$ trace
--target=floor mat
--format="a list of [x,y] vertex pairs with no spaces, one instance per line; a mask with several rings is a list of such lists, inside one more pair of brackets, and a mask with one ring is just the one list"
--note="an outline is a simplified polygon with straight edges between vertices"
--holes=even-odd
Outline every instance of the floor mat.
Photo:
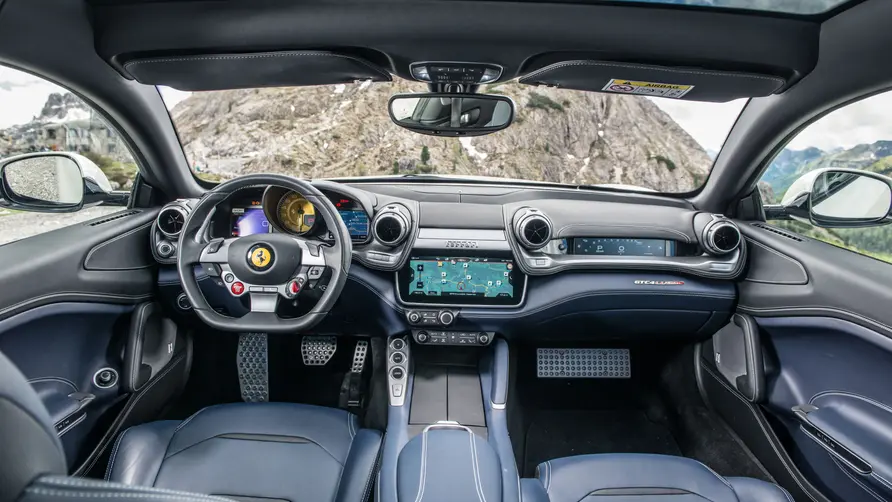
[[654,453],[680,456],[681,452],[669,430],[663,426],[650,421],[642,410],[598,410],[596,411],[537,411],[527,431],[524,476],[533,478],[537,464],[547,460],[576,455],[603,453]]

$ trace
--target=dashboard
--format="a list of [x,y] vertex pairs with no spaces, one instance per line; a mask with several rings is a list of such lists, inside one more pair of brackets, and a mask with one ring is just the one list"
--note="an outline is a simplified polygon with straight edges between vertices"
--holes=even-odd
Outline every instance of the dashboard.
[[[745,272],[747,246],[734,222],[719,215],[698,211],[685,201],[646,194],[602,192],[505,184],[397,183],[314,181],[314,185],[332,202],[350,233],[353,260],[341,299],[323,329],[339,332],[398,334],[408,329],[446,327],[517,336],[555,337],[564,332],[607,338],[640,331],[652,336],[705,333],[728,318],[736,300],[735,281]],[[311,200],[275,186],[246,189],[218,205],[208,227],[208,237],[235,237],[264,233],[286,233],[325,245],[333,238]],[[193,201],[180,200],[163,207],[152,229],[153,254],[161,264],[176,263],[176,223],[187,216]],[[219,295],[220,309],[238,317],[245,310],[228,295]],[[224,287],[218,278],[207,277],[207,287]]]

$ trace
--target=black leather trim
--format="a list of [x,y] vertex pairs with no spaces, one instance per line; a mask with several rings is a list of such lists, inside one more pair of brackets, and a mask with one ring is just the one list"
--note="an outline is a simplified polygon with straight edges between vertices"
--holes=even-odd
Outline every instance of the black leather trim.
[[94,247],[89,251],[84,261],[84,268],[88,270],[133,270],[154,267],[154,260],[145,245],[149,237],[149,232],[155,222],[151,222],[133,229]]
[[745,238],[748,246],[750,257],[749,268],[745,280],[751,282],[783,285],[781,284],[803,285],[808,283],[809,279],[806,269],[800,262],[753,239]]
[[556,86],[561,88],[588,91],[603,91],[612,79],[621,79],[693,86],[688,92],[678,99],[724,102],[740,98],[766,96],[775,93],[786,85],[786,81],[780,77],[750,73],[708,70],[697,68],[674,67],[607,61],[578,60],[558,62],[519,78],[521,84]]
[[132,59],[123,64],[123,69],[142,84],[165,85],[186,91],[201,91],[261,87],[323,85],[367,80],[388,82],[392,80],[388,72],[365,60],[345,54],[323,51],[281,51],[271,52],[215,54],[174,55],[141,59]]

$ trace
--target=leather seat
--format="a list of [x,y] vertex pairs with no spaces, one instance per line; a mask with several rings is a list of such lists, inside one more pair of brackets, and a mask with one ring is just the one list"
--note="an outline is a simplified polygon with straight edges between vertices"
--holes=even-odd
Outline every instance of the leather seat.
[[521,485],[523,502],[595,502],[601,500],[611,502],[793,502],[792,498],[783,488],[770,483],[750,478],[722,477],[704,465],[690,458],[645,454],[601,454],[569,457],[549,461],[537,466],[537,479],[523,479]]
[[286,403],[240,403],[214,406],[203,409],[185,421],[160,421],[128,428],[119,438],[111,456],[106,476],[107,480],[132,485],[189,491],[238,499],[282,500],[286,501],[311,500],[359,501],[368,499],[382,438],[379,431],[359,428],[356,416],[341,410]]

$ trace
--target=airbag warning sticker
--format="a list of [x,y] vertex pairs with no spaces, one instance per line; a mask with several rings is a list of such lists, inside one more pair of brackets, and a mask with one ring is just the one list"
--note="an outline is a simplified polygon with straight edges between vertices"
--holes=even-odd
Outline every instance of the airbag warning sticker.
[[683,85],[616,79],[612,79],[604,86],[603,91],[626,94],[643,95],[671,98],[681,98],[693,89],[694,85]]

